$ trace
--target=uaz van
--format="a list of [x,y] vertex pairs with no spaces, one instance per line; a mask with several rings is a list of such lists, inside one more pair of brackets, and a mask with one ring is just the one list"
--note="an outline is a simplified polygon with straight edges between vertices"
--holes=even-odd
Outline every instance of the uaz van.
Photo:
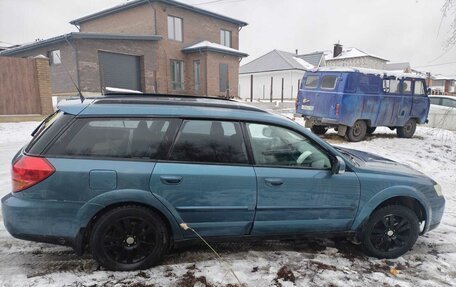
[[397,131],[399,137],[408,138],[412,137],[418,124],[426,123],[430,105],[426,85],[425,79],[415,74],[407,73],[398,73],[369,69],[337,67],[327,67],[305,72],[297,98],[296,113],[305,118],[305,125],[316,134],[324,134],[330,128],[335,128],[340,136],[345,136],[351,141],[362,141],[366,135],[373,133],[378,126],[385,126]]

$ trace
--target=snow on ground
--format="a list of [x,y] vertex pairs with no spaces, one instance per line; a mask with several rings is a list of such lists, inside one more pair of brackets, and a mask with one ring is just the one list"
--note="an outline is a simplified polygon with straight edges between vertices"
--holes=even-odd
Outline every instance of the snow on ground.
[[[322,138],[334,144],[376,153],[391,159],[408,164],[430,176],[441,184],[447,201],[446,210],[442,223],[439,227],[418,240],[413,250],[400,258],[392,260],[380,260],[366,257],[353,245],[343,240],[306,240],[294,242],[228,243],[214,246],[229,264],[244,286],[456,286],[456,197],[455,193],[456,157],[456,133],[448,131],[419,127],[413,139],[397,139],[394,132],[381,128],[365,141],[358,143],[348,143],[334,133],[329,133]],[[81,257],[76,256],[70,248],[18,240],[11,237],[0,223],[0,286],[234,286],[238,283],[225,263],[218,262],[206,246],[197,246],[175,251],[167,256],[162,265],[140,272],[110,272],[101,270],[88,254]],[[29,134],[38,123],[0,123],[0,196],[10,191],[10,160],[20,147],[30,139]]]

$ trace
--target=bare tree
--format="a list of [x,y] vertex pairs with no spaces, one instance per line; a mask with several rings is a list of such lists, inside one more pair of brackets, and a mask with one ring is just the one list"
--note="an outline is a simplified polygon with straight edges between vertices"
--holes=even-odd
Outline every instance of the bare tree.
[[442,19],[448,17],[451,19],[451,26],[450,33],[445,43],[446,48],[449,49],[456,45],[456,0],[445,0],[444,4],[442,7]]

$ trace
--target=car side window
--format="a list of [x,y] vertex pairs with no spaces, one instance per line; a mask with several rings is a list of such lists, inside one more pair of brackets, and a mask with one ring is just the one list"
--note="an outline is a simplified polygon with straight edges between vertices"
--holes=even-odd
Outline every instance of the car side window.
[[442,98],[441,101],[441,105],[444,106],[454,108],[456,108],[456,100],[444,98]]
[[403,94],[407,94],[411,95],[412,93],[412,81],[410,80],[403,80],[402,83],[402,88],[401,90]]
[[50,148],[46,155],[115,158],[144,159],[161,159],[165,156],[177,124],[174,120],[167,119],[130,119],[118,118],[112,119],[91,118],[89,119],[78,119],[70,128],[66,130]]
[[202,120],[188,120],[183,123],[170,155],[170,160],[177,161],[191,162],[212,163],[222,163],[245,164],[249,162],[241,128],[239,123],[235,122]]
[[301,168],[326,169],[331,168],[330,160],[326,154],[319,149],[316,145],[303,135],[285,128],[276,126],[253,123],[247,123],[247,128],[249,135],[255,162],[256,165],[265,166],[300,167]]
[[318,84],[319,76],[315,75],[309,75],[308,77],[307,75],[304,85],[305,88],[316,88]]

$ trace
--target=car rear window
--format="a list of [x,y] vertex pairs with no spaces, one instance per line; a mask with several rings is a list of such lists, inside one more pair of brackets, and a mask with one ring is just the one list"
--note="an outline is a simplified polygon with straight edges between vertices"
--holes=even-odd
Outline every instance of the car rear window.
[[56,156],[75,156],[84,157],[107,158],[148,159],[159,159],[165,157],[177,124],[175,120],[165,119],[135,118],[109,119],[92,118],[88,119],[79,119],[68,129],[63,133],[47,152],[47,155]]
[[315,75],[310,75],[306,77],[305,84],[305,88],[316,88],[318,84],[319,76]]
[[329,76],[324,76],[322,79],[321,85],[321,89],[335,89],[338,77],[333,75],[327,75]]
[[32,133],[32,139],[25,149],[26,153],[35,155],[39,155],[55,136],[60,132],[63,127],[73,119],[73,116],[66,114],[61,111],[57,111],[50,115],[39,124]]

